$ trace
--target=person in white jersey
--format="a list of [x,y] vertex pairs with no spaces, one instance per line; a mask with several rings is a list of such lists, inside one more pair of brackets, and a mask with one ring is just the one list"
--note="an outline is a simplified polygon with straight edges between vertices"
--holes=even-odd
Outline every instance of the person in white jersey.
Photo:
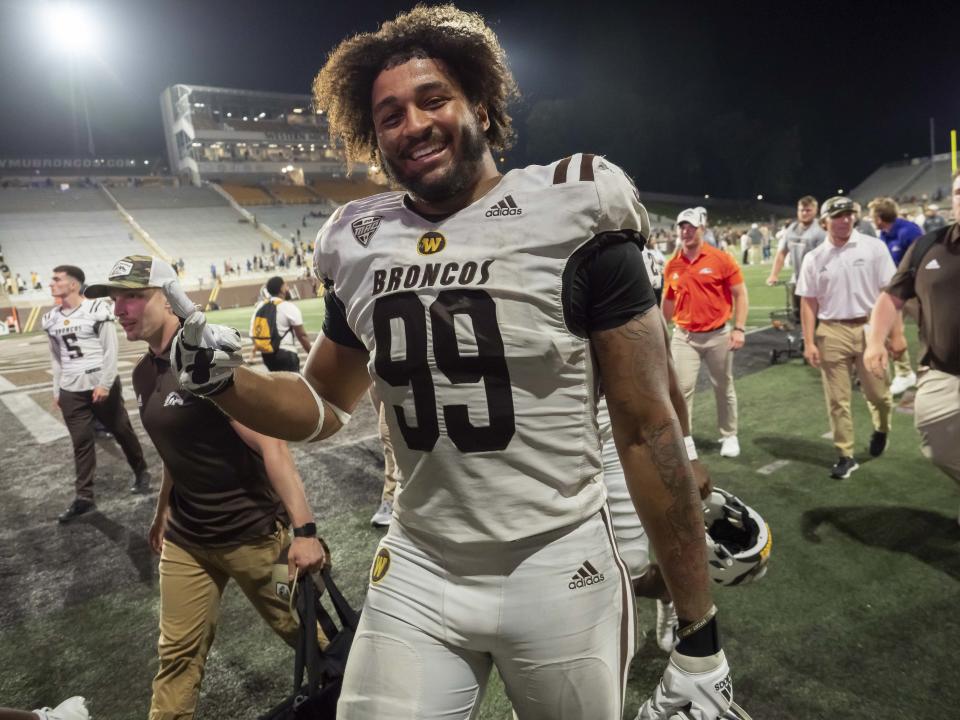
[[496,665],[520,720],[621,719],[625,684],[634,644],[634,607],[629,575],[617,551],[604,502],[596,408],[600,382],[605,389],[620,460],[680,616],[680,641],[654,694],[640,709],[639,718],[669,718],[682,708],[701,718],[731,717],[732,687],[720,640],[707,570],[702,510],[680,427],[668,393],[667,349],[662,323],[641,257],[650,222],[626,174],[606,159],[584,153],[500,175],[491,150],[504,148],[512,135],[507,106],[516,88],[498,39],[480,16],[448,6],[413,8],[374,32],[353,36],[333,50],[315,82],[315,100],[352,161],[376,161],[405,192],[390,192],[349,203],[334,213],[318,235],[315,264],[327,287],[325,325],[301,375],[257,373],[238,367],[239,333],[207,323],[199,311],[188,312],[173,355],[183,386],[209,398],[238,421],[291,440],[323,439],[340,429],[373,380],[385,406],[402,482],[389,532],[379,545],[337,712],[339,720],[463,719],[476,717],[491,668]]
[[881,240],[856,232],[857,205],[847,197],[836,196],[823,203],[821,217],[826,223],[827,240],[805,255],[798,277],[797,292],[801,299],[801,318],[804,341],[804,357],[811,366],[820,369],[834,443],[840,457],[831,469],[831,478],[844,479],[859,467],[854,455],[854,432],[851,408],[851,372],[855,370],[870,411],[874,429],[869,446],[869,454],[875,458],[885,450],[890,427],[892,400],[888,381],[876,377],[864,366],[863,357],[866,347],[865,326],[876,301],[897,270],[885,245]]
[[62,525],[95,509],[94,486],[96,462],[94,421],[98,420],[113,434],[134,474],[130,489],[135,494],[149,491],[150,477],[140,444],[124,406],[121,383],[117,373],[117,339],[112,310],[108,301],[85,299],[80,292],[86,276],[79,267],[59,264],[53,271],[50,286],[51,294],[61,302],[42,317],[42,327],[48,336],[52,365],[54,403],[61,411],[73,445],[76,470],[75,498],[58,519]]

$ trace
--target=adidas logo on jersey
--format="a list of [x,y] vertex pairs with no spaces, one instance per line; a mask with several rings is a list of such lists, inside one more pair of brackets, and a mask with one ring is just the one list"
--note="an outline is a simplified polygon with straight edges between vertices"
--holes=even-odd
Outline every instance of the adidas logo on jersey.
[[514,216],[521,215],[523,211],[515,202],[511,195],[507,195],[488,210],[485,214],[486,217],[493,217]]
[[170,392],[166,398],[164,402],[164,407],[175,406],[183,406],[184,402],[183,398],[176,392]]
[[596,570],[589,561],[585,561],[575,574],[571,578],[568,589],[575,590],[605,581],[604,575]]

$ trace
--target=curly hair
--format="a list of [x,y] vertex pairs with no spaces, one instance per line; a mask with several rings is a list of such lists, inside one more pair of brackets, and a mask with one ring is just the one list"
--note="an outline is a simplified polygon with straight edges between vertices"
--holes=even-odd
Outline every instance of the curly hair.
[[419,5],[382,25],[376,32],[359,34],[345,40],[332,50],[313,83],[315,109],[327,112],[330,137],[344,142],[348,162],[379,162],[379,155],[371,105],[372,86],[379,73],[415,57],[426,57],[442,60],[461,86],[468,101],[485,107],[491,124],[484,134],[490,147],[495,150],[508,149],[513,139],[511,119],[507,112],[507,103],[519,96],[515,81],[507,63],[506,55],[496,36],[479,14],[462,11],[450,4],[435,6]]

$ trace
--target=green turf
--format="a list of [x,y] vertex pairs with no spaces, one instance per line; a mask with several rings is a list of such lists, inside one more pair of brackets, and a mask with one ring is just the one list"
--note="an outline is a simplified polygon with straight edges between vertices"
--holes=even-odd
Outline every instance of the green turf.
[[[249,327],[253,308],[248,306],[241,308],[234,308],[208,312],[207,315],[209,322],[238,328],[245,334]],[[324,302],[322,298],[311,298],[294,301],[303,314],[305,330],[310,333],[319,332],[322,326]]]

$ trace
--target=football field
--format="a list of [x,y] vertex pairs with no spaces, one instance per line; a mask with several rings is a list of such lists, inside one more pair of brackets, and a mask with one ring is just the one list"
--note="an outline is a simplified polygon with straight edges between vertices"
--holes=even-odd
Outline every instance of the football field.
[[[736,360],[742,455],[735,459],[719,458],[713,395],[703,377],[694,408],[694,438],[716,484],[735,493],[761,513],[772,528],[773,546],[768,575],[756,584],[715,591],[723,642],[733,673],[735,697],[756,720],[949,718],[960,704],[955,657],[960,628],[960,534],[957,487],[922,457],[912,422],[912,390],[899,403],[887,452],[879,459],[868,459],[869,413],[859,394],[854,401],[859,469],[846,482],[829,479],[829,467],[835,460],[818,373],[796,360],[770,367],[769,349],[785,347],[785,333],[769,329],[769,312],[784,306],[784,289],[763,286],[769,265],[745,268],[752,304],[746,348]],[[0,340],[0,680],[0,706],[39,708],[75,694],[84,695],[96,720],[146,718],[156,658],[158,604],[157,563],[145,540],[157,496],[132,496],[126,491],[131,473],[113,440],[98,440],[97,512],[66,527],[55,521],[73,497],[72,448],[58,412],[50,407],[49,357],[44,334]],[[347,429],[322,444],[292,447],[321,531],[333,551],[335,577],[357,607],[362,602],[370,561],[383,531],[370,528],[369,518],[379,502],[383,463],[372,406],[364,400]],[[233,583],[225,592],[217,637],[208,660],[197,718],[254,719],[289,693],[294,655],[266,626]],[[655,685],[667,660],[653,639],[654,602],[638,602],[641,642],[631,670],[625,718],[631,718]],[[129,373],[145,346],[120,340],[120,371],[131,415],[158,487],[160,462],[138,420],[130,388]],[[511,714],[500,683],[493,678],[480,718],[507,720]],[[211,320],[247,329],[251,309],[211,312]],[[315,334],[323,317],[321,300],[301,301],[308,330]]]

